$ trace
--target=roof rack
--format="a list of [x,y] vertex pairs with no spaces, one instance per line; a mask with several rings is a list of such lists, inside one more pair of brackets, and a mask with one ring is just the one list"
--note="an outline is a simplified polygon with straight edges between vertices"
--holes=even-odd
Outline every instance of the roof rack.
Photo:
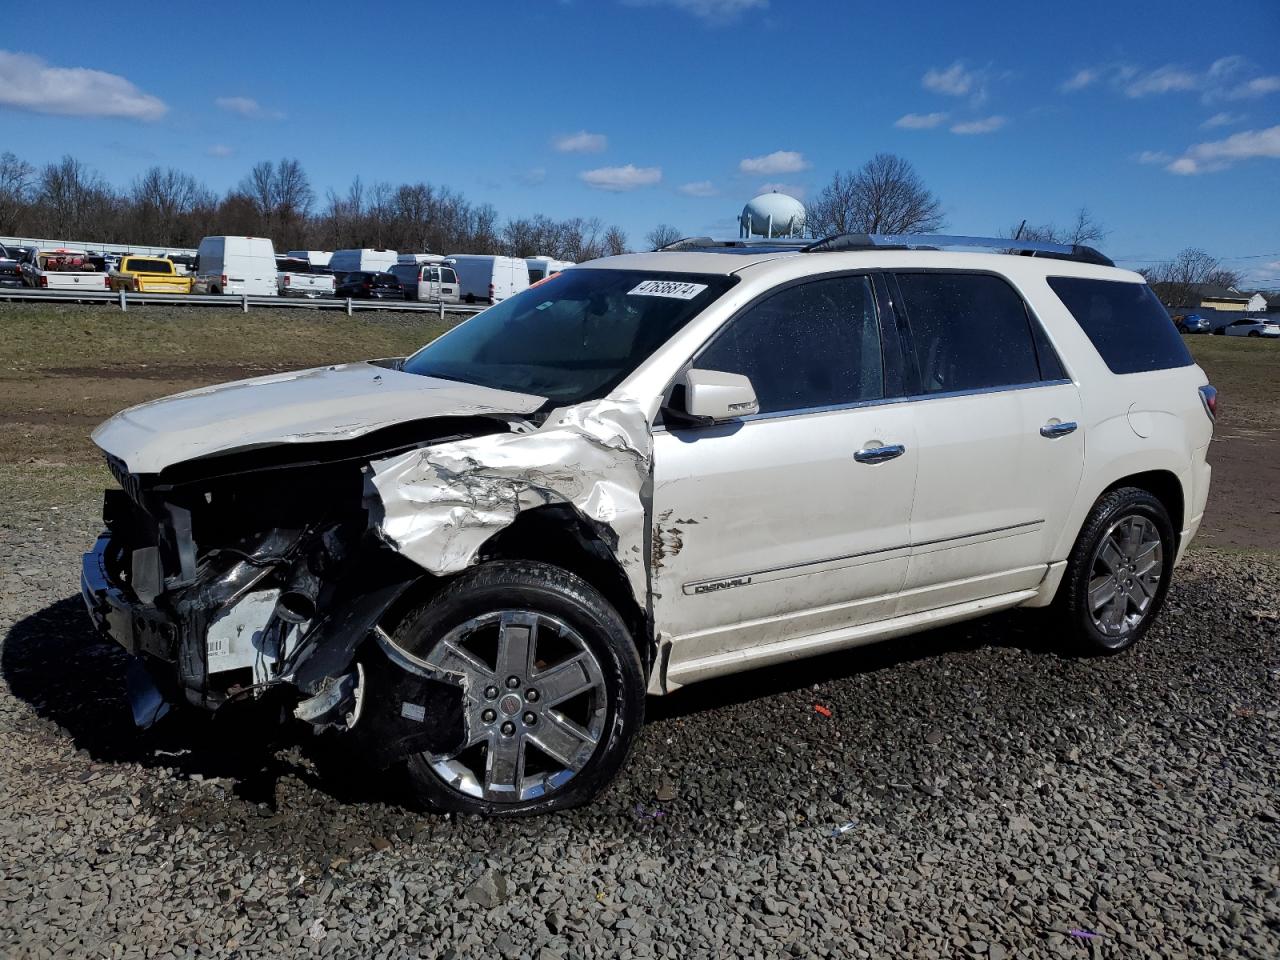
[[1043,257],[1109,266],[1115,266],[1113,261],[1092,247],[1081,245],[1016,240],[1009,238],[977,237],[923,234],[859,234],[852,233],[832,236],[809,243],[799,249],[807,253],[865,250],[937,250],[949,248],[974,248],[1015,255]]
[[711,252],[745,252],[800,251],[815,241],[808,239],[795,240],[774,238],[770,239],[763,238],[716,240],[710,237],[690,237],[681,239],[658,248],[655,252],[706,251]]

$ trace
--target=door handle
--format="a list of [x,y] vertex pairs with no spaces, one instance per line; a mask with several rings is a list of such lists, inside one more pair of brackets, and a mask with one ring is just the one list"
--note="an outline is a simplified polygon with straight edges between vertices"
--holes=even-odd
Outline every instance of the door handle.
[[1056,438],[1068,435],[1076,430],[1078,425],[1074,422],[1069,421],[1065,422],[1049,423],[1041,427],[1039,432],[1043,437],[1050,438]]
[[897,444],[874,447],[865,447],[854,453],[855,462],[873,464],[889,461],[905,454],[905,446]]

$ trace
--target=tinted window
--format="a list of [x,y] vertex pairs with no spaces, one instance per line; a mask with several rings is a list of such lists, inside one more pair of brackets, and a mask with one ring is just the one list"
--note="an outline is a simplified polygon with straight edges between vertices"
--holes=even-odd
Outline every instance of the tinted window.
[[694,364],[699,368],[744,374],[752,381],[762,413],[820,407],[883,397],[883,369],[875,302],[869,277],[856,276],[820,280],[792,287],[775,294],[731,322],[702,353]]
[[455,272],[452,269],[444,268],[441,271],[441,281],[448,284],[457,284],[457,277]]
[[1022,299],[1002,278],[989,275],[948,273],[897,274],[913,343],[923,393],[959,391],[1031,383],[1041,379],[1030,325]]
[[134,258],[128,261],[126,266],[128,271],[135,272],[166,273],[165,274],[172,272],[172,265],[170,261],[166,260],[140,259]]
[[1049,277],[1048,283],[1079,324],[1113,373],[1120,374],[1188,366],[1194,361],[1166,311],[1150,288],[1144,283],[1061,277]]

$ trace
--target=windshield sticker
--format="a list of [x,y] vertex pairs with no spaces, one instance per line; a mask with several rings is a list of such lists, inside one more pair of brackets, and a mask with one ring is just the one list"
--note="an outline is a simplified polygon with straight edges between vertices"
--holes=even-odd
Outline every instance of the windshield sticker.
[[691,300],[707,289],[706,284],[671,281],[647,280],[642,282],[628,292],[628,296],[653,296],[687,300]]

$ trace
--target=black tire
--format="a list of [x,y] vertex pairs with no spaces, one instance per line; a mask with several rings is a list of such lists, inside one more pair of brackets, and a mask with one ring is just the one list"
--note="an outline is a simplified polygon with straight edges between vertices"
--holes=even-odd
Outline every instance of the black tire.
[[[1176,548],[1175,532],[1167,511],[1161,501],[1147,491],[1136,487],[1122,487],[1103,494],[1090,512],[1069,557],[1064,577],[1054,604],[1057,621],[1069,644],[1079,652],[1093,655],[1118,653],[1129,648],[1147,632],[1162,606],[1170,583]],[[1120,635],[1109,635],[1100,628],[1090,607],[1090,585],[1103,562],[1098,555],[1104,539],[1128,518],[1137,518],[1152,525],[1158,535],[1161,563],[1158,582],[1145,608],[1132,626],[1116,627],[1125,631]],[[1129,585],[1138,579],[1130,572]]]
[[424,753],[410,757],[405,766],[410,790],[418,801],[431,809],[494,816],[519,816],[567,809],[590,802],[603,792],[619,772],[642,725],[644,716],[645,676],[641,659],[626,623],[609,602],[584,580],[556,566],[528,561],[503,561],[480,565],[458,576],[424,605],[407,615],[392,633],[393,643],[423,659],[439,639],[473,618],[496,611],[521,610],[554,617],[575,631],[596,658],[603,680],[605,712],[602,731],[590,759],[561,786],[529,800],[495,800],[470,795],[447,784]]
[[1254,330],[1249,332],[1248,335],[1250,337],[1259,337],[1262,335],[1258,331]]

